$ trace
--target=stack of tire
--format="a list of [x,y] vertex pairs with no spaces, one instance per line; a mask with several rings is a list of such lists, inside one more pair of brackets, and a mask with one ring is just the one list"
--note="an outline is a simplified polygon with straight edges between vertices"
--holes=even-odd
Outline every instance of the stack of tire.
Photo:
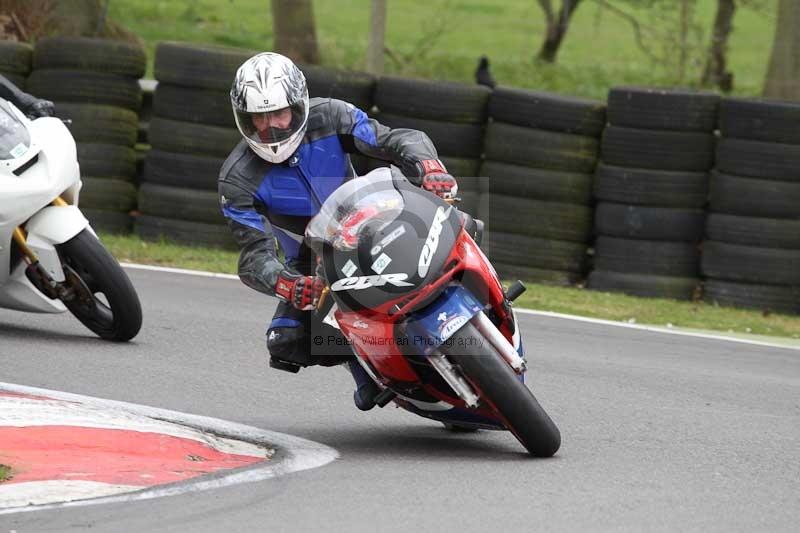
[[32,47],[26,43],[11,41],[0,41],[0,74],[7,78],[8,80],[20,89],[24,90],[27,77],[31,71],[32,57]]
[[392,128],[409,128],[423,131],[431,138],[443,163],[449,172],[459,180],[460,209],[474,216],[478,216],[480,190],[478,172],[481,160],[483,138],[490,90],[485,86],[384,76],[378,79],[375,91],[375,104],[379,111],[376,117],[379,122]]
[[135,223],[135,232],[144,239],[159,239],[163,237],[179,243],[232,248],[235,244],[220,209],[217,191],[217,178],[223,162],[241,138],[234,122],[229,95],[230,88],[236,69],[253,54],[251,50],[176,42],[161,42],[156,46],[154,72],[157,84],[153,97],[152,115],[149,121],[148,138],[151,148],[145,158],[143,177],[139,192],[139,214]]
[[310,97],[334,98],[346,101],[368,113],[372,110],[374,103],[374,93],[376,81],[375,76],[364,72],[337,70],[314,65],[298,65],[305,76]]
[[56,116],[72,122],[68,125],[76,141],[83,185],[80,197],[82,211],[96,229],[113,232],[130,232],[131,213],[136,207],[136,189],[133,182],[136,175],[136,156],[133,148],[136,141],[141,93],[138,81],[145,71],[145,53],[139,45],[124,41],[75,37],[52,37],[38,40],[33,53],[33,69],[27,81],[26,90],[35,96],[55,101]]
[[588,287],[596,290],[617,291],[640,296],[685,299],[696,298],[700,282],[700,242],[703,237],[708,186],[708,173],[714,161],[716,117],[720,98],[713,93],[628,87],[610,89],[608,103],[608,125],[604,131],[601,148],[602,160],[595,173],[594,193],[596,198],[594,270],[589,274]]
[[705,300],[723,305],[743,306],[788,313],[800,313],[800,104],[752,99],[724,99],[720,106],[719,121],[721,137],[716,154],[716,168],[712,174],[706,235],[707,239],[703,245],[702,271],[706,279],[704,287]]
[[500,275],[559,285],[572,284],[585,276],[592,221],[591,192],[592,174],[597,163],[599,139],[605,124],[605,103],[527,90],[499,87],[492,92],[489,102],[489,122],[485,140],[485,158],[479,174],[489,178],[484,181],[481,202],[481,217],[486,223],[488,231],[484,246]]
[[[315,65],[304,65],[299,66],[305,76],[310,97],[329,98],[336,98],[350,103],[372,116],[374,107],[374,94],[376,79],[372,74],[362,72],[331,69]],[[361,175],[378,166],[382,166],[382,163],[365,157],[359,154],[351,154],[351,161],[357,174]]]

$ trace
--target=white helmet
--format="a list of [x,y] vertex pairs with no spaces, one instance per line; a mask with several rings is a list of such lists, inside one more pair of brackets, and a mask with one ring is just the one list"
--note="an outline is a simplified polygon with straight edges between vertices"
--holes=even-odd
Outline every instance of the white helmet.
[[258,156],[271,163],[280,163],[288,159],[295,151],[303,139],[306,130],[309,111],[309,100],[305,77],[296,65],[285,56],[275,53],[261,53],[249,59],[239,67],[233,83],[230,95],[236,123],[239,130],[249,145]]

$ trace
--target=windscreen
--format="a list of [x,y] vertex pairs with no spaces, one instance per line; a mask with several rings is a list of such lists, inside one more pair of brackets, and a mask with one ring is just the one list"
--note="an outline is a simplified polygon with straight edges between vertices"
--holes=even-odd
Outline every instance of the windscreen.
[[26,127],[13,112],[6,101],[0,99],[0,160],[14,159],[23,156],[27,151],[31,143],[30,135]]
[[327,198],[320,211],[309,223],[306,230],[306,242],[318,255],[322,255],[322,245],[326,243],[332,246],[334,250],[347,251],[354,250],[358,243],[358,232],[369,224],[372,231],[378,231],[395,220],[403,210],[404,206],[402,195],[395,189],[390,169],[386,168],[379,168],[365,175],[346,182]]

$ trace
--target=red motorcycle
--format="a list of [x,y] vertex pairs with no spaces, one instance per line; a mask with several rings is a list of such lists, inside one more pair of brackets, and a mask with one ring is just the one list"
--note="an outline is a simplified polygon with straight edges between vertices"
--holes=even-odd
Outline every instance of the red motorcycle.
[[392,401],[410,412],[441,422],[452,429],[471,430],[476,428],[510,430],[532,456],[551,457],[560,447],[560,432],[524,382],[526,365],[518,326],[510,303],[526,289],[518,281],[506,294],[493,268],[470,234],[476,222],[446,202],[384,169],[380,169],[345,183],[326,200],[319,214],[307,225],[306,242],[320,257],[319,272],[329,284],[318,312],[325,313],[325,322],[341,329],[364,369],[382,389],[375,402],[382,407]]

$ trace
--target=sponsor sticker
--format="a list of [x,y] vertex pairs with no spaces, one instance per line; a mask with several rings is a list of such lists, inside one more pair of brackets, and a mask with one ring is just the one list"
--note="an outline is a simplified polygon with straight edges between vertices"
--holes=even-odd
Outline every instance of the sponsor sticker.
[[23,155],[27,152],[28,148],[24,143],[19,143],[19,144],[14,147],[14,148],[10,150],[10,153],[13,158],[17,158],[22,156]]
[[375,262],[370,266],[375,273],[380,274],[385,270],[392,260],[387,254],[383,253],[375,260]]
[[470,319],[463,315],[457,315],[446,322],[441,326],[440,331],[440,337],[443,342],[448,339]]
[[406,227],[402,225],[398,227],[385,237],[375,246],[371,250],[371,255],[376,255],[380,252],[395,240],[401,236],[406,232],[405,228]]
[[351,277],[356,270],[357,270],[357,266],[354,264],[352,260],[348,260],[342,268],[342,271],[345,276],[350,277]]

